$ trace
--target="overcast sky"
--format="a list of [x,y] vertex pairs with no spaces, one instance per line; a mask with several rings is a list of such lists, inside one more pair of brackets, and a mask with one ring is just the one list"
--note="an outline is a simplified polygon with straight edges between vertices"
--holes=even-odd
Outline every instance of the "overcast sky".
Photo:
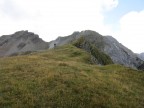
[[55,39],[59,36],[66,36],[71,34],[75,31],[89,30],[93,30],[98,32],[103,35],[111,35],[115,38],[121,43],[136,53],[144,52],[144,0],[0,0],[0,36],[2,35],[11,34],[17,31],[22,30],[28,30],[37,34],[46,41],[50,41]]

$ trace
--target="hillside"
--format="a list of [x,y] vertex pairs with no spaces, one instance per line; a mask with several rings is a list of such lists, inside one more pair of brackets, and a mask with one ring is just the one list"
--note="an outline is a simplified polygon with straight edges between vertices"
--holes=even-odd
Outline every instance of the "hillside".
[[75,47],[71,45],[66,45],[64,46],[55,48],[47,51],[35,52],[27,55],[23,55],[10,57],[6,57],[0,58],[0,108],[143,108],[144,104],[144,71],[139,71],[124,67],[120,65],[111,64],[111,65],[102,66],[91,64],[90,54],[83,50]]

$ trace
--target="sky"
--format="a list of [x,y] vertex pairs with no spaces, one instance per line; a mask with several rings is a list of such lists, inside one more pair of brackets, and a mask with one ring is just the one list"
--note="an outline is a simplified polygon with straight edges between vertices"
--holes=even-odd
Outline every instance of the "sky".
[[50,41],[55,39],[59,36],[66,36],[72,34],[74,31],[93,30],[103,35],[110,35],[117,39],[121,43],[133,51],[133,52],[138,53],[144,52],[144,41],[143,43],[144,37],[144,0],[0,0],[0,36],[5,35],[12,34],[17,31],[23,30],[27,30],[34,33],[39,35],[39,37],[46,41]]

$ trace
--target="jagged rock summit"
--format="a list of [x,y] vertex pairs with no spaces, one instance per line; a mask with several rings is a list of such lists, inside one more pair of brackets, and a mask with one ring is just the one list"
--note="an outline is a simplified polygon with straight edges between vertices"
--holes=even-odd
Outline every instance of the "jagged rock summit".
[[25,31],[19,31],[11,35],[4,35],[0,37],[0,57],[5,56],[9,56],[14,54],[19,53],[30,51],[35,51],[48,49],[49,48],[48,43],[39,38],[39,36],[31,32]]
[[50,42],[49,47],[50,45],[50,49],[51,48],[55,47],[52,45],[55,44],[58,46],[61,46],[65,44],[72,43],[74,41],[75,41],[81,37],[85,37],[83,38],[88,41],[96,47],[101,51],[110,56],[113,61],[115,64],[119,64],[129,67],[136,68],[143,64],[143,62],[140,58],[139,59],[137,55],[130,50],[124,46],[111,36],[103,36],[98,33],[94,31],[88,30],[80,32],[75,32],[71,35],[63,37],[59,37],[55,40]]

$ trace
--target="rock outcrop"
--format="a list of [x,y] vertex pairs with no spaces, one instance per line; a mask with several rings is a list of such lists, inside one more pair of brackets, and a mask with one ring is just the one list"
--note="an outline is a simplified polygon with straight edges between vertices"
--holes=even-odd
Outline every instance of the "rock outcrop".
[[139,53],[141,54],[137,54],[140,59],[144,60],[144,53]]
[[48,43],[39,38],[39,36],[31,32],[25,31],[20,31],[18,32],[17,32],[11,35],[5,35],[0,37],[0,57],[5,56],[9,56],[14,54],[19,53],[30,51],[35,51],[48,49],[49,47]]
[[94,31],[87,30],[85,31],[79,32],[75,32],[71,35],[64,37],[59,37],[55,40],[50,42],[50,48],[53,48],[55,43],[58,46],[62,46],[62,45],[71,43],[76,40],[80,38],[81,37],[83,37],[97,48],[97,49],[106,54],[109,55],[115,64],[120,64],[128,67],[135,68],[136,68],[143,64],[143,60],[139,59],[137,55],[127,48],[117,41],[117,40],[110,36],[103,36],[98,33]]
[[89,53],[90,53],[91,57],[91,62],[95,64],[104,65],[113,64],[113,62],[111,58],[106,54],[97,49],[97,48],[83,37],[80,38],[73,42],[73,45],[77,47],[78,48],[83,49]]
[[144,70],[144,63],[139,66],[138,67],[139,70]]

